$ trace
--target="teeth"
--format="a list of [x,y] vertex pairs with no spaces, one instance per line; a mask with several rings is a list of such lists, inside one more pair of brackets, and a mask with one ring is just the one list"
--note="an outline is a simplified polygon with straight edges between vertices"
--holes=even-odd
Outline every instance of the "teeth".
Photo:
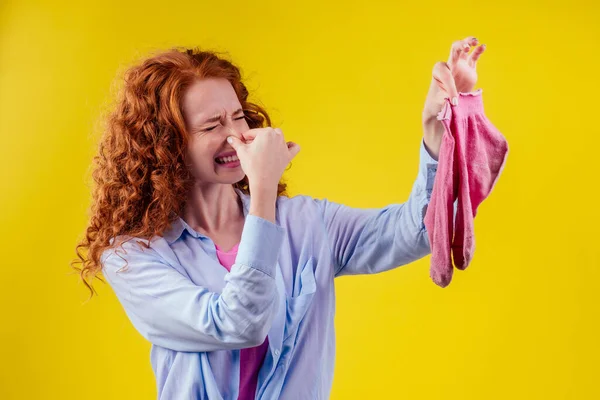
[[233,156],[221,157],[217,158],[217,161],[220,163],[227,163],[239,160],[237,156],[235,155]]

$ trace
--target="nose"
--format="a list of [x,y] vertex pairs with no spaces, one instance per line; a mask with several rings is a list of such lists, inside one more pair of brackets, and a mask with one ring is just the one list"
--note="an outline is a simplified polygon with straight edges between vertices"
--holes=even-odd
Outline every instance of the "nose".
[[231,127],[227,127],[226,132],[226,137],[233,136],[243,141],[242,131],[237,131],[233,128]]
[[224,126],[225,135],[226,137],[233,136],[239,139],[243,142],[244,142],[244,138],[242,134],[244,130],[240,127],[236,125],[231,121],[227,121],[227,122]]
[[243,142],[245,142],[244,135],[243,137],[243,133],[248,129],[239,125],[246,125],[244,124],[236,124],[232,119],[228,119],[222,122],[223,130],[225,133],[225,139],[230,136],[234,136]]

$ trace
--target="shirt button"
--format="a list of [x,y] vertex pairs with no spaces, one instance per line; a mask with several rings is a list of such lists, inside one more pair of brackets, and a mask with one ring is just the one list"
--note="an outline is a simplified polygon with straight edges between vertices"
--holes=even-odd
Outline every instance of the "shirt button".
[[277,357],[279,354],[279,350],[276,349],[274,352],[274,353]]

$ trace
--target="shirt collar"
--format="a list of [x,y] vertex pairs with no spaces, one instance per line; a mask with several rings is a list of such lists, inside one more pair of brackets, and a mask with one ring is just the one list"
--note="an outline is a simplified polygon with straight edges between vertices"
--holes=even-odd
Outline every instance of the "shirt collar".
[[[198,238],[205,238],[206,236],[201,234],[197,232],[192,228],[178,215],[177,218],[173,221],[171,225],[162,235],[167,241],[170,245],[174,242],[179,239],[186,229],[191,236]],[[244,217],[246,217],[249,211],[250,201],[250,196],[239,189],[234,187],[234,189],[242,201],[243,207]]]

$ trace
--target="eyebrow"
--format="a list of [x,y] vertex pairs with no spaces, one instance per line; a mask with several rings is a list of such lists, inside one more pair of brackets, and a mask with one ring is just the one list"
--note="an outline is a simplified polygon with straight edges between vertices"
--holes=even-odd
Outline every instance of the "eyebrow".
[[[223,114],[221,113],[209,118],[198,124],[198,126],[202,126],[209,123],[213,122],[217,122],[220,121],[223,116]],[[232,116],[237,114],[243,111],[243,109],[241,108],[239,108],[236,110],[231,114]]]

